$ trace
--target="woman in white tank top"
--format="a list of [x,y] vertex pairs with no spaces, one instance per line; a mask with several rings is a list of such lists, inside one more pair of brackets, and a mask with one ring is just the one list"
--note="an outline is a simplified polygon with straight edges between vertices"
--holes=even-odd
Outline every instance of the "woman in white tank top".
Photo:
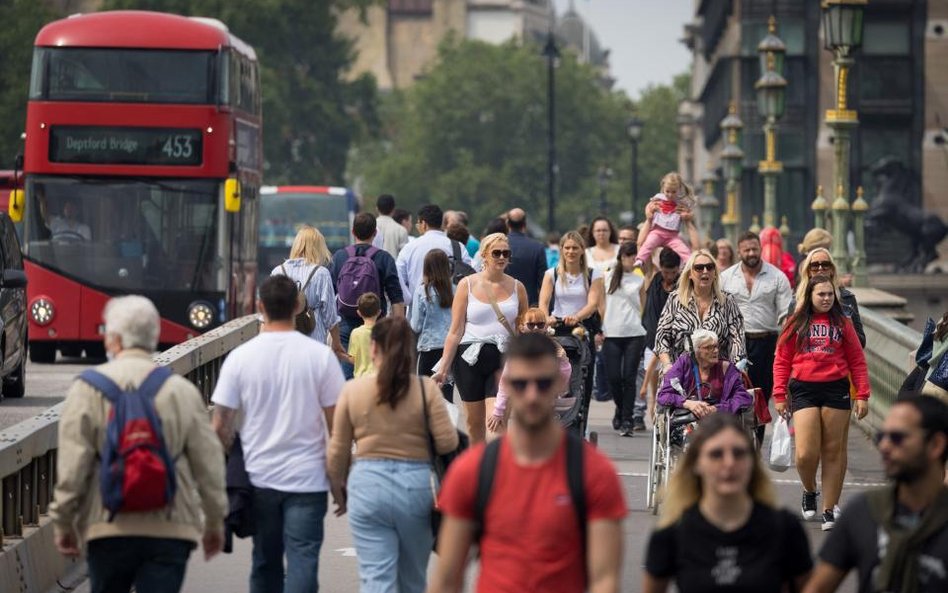
[[497,378],[503,364],[502,354],[505,350],[507,341],[517,326],[517,318],[527,310],[528,301],[524,286],[505,273],[511,255],[507,236],[501,233],[494,233],[482,239],[479,254],[483,262],[482,271],[467,277],[458,284],[452,308],[452,320],[444,348],[443,357],[432,379],[443,384],[449,368],[453,371],[456,385],[466,412],[468,433],[472,444],[484,441],[486,434],[486,417],[492,408],[497,391]]

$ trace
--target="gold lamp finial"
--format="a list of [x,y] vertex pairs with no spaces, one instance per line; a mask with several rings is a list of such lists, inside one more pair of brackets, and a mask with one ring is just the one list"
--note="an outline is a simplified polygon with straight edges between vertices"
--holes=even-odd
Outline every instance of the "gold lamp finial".
[[768,22],[768,31],[772,34],[776,34],[777,22],[775,15],[770,15]]
[[729,114],[733,114],[732,115],[737,113],[737,105],[736,101],[732,100],[731,100],[729,104],[729,108],[728,110]]

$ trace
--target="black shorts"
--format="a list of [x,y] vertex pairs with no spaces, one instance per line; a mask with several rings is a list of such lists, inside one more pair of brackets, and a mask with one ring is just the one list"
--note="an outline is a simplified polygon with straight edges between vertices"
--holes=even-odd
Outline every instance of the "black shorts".
[[478,402],[490,397],[496,397],[498,385],[498,379],[503,363],[503,358],[495,344],[484,343],[481,347],[477,361],[474,366],[469,365],[462,357],[463,353],[472,345],[464,344],[459,346],[453,365],[455,384],[463,402]]
[[826,382],[810,382],[791,379],[788,386],[792,411],[814,407],[818,408],[825,407],[833,409],[846,410],[851,410],[850,383],[848,377],[838,380]]

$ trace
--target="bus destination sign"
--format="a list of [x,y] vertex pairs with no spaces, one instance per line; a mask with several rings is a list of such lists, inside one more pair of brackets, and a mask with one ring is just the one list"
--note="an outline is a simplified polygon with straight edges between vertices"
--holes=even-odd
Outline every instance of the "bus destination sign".
[[202,161],[202,135],[199,129],[108,127],[80,126],[53,126],[50,133],[49,158],[50,162],[92,164],[188,166],[200,165]]

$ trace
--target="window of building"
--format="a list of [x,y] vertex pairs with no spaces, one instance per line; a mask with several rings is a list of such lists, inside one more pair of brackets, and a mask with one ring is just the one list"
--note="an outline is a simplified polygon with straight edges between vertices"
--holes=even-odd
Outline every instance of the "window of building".
[[877,55],[907,55],[911,54],[910,31],[910,24],[905,21],[867,21],[864,26],[862,53],[866,56]]

